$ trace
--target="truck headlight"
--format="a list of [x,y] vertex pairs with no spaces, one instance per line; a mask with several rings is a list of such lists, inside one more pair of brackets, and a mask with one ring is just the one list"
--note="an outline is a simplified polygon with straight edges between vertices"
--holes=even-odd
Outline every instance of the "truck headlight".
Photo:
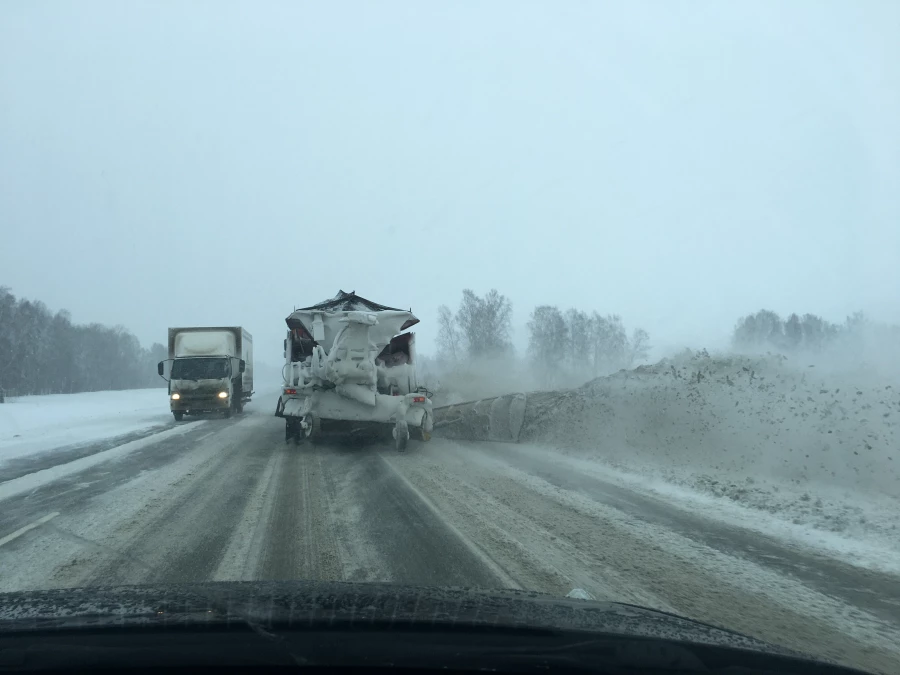
[[171,395],[171,399],[174,400],[179,400],[180,398],[180,394],[178,393],[174,393]]
[[222,399],[228,398],[228,393],[224,391],[218,393],[218,397]]

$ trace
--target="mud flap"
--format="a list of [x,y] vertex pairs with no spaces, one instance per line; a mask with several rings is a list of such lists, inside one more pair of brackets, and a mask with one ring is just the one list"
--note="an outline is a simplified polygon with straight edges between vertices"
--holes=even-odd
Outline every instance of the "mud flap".
[[410,434],[409,435],[408,425],[405,420],[398,420],[396,423],[392,433],[394,440],[396,449],[401,452],[406,450]]

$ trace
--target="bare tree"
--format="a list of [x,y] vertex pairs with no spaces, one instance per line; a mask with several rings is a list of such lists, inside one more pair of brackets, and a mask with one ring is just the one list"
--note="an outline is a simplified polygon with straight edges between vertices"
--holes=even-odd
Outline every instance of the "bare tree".
[[565,321],[567,328],[568,340],[567,357],[569,365],[573,372],[579,372],[589,367],[591,359],[590,318],[586,313],[575,309],[569,309],[565,315]]
[[445,361],[455,365],[460,362],[462,348],[460,335],[460,331],[457,325],[456,320],[451,310],[445,305],[441,305],[438,309],[438,337],[437,339],[440,358]]
[[804,346],[808,349],[816,351],[820,349],[838,335],[839,329],[837,325],[831,323],[816,315],[810,314],[805,314],[801,320]]
[[14,346],[16,342],[16,337],[13,330],[16,310],[16,299],[7,287],[0,287],[0,388],[12,386],[12,371],[15,359]]
[[459,311],[456,316],[457,324],[466,343],[470,357],[492,357],[511,352],[512,347],[510,339],[512,308],[510,301],[495,289],[490,290],[482,299],[469,289],[465,289]]
[[762,347],[768,345],[780,348],[784,343],[784,323],[778,314],[770,310],[760,310],[754,314],[741,318],[734,329],[732,341],[736,347]]
[[649,342],[649,335],[646,330],[637,327],[632,333],[629,349],[629,366],[639,361],[645,360],[648,356],[650,347]]
[[627,365],[628,353],[628,338],[620,316],[616,315],[601,316],[595,311],[591,318],[591,331],[592,363],[594,375],[611,372]]
[[803,338],[803,333],[801,320],[796,313],[792,313],[784,324],[783,332],[784,344],[788,349],[795,350],[801,346]]
[[569,331],[562,313],[556,306],[543,305],[535,308],[528,323],[529,337],[529,354],[544,386],[551,387],[559,383],[562,375],[561,367],[567,355],[569,346]]

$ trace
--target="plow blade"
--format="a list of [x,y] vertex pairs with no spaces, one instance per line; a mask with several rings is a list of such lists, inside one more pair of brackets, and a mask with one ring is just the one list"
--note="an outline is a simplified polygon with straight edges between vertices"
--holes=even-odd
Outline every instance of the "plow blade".
[[524,422],[527,398],[524,392],[497,397],[439,407],[434,407],[434,434],[449,438],[463,440],[517,442]]

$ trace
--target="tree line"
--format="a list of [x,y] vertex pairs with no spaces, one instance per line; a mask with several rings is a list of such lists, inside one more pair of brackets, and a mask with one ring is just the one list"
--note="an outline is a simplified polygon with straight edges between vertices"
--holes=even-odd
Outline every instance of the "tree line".
[[596,311],[589,313],[572,308],[563,312],[557,306],[544,305],[534,308],[528,323],[529,337],[529,354],[545,386],[555,386],[571,379],[573,375],[579,375],[584,379],[630,367],[637,361],[645,359],[649,352],[649,335],[644,329],[636,328],[629,336],[620,316],[611,314],[603,316]]
[[[649,336],[643,329],[636,329],[629,336],[620,316],[588,312],[572,308],[563,311],[556,306],[542,305],[532,310],[528,324],[527,364],[542,385],[552,386],[570,383],[574,378],[584,380],[629,366],[647,357]],[[446,304],[438,308],[438,359],[447,367],[454,368],[467,361],[508,357],[513,355],[511,335],[512,303],[494,288],[482,297],[465,288],[458,310],[454,313]]]
[[8,288],[0,287],[0,390],[19,395],[67,393],[153,387],[166,385],[157,374],[156,363],[167,358],[167,347],[156,342],[148,350],[141,346],[137,338],[121,326],[110,327],[99,324],[73,324],[70,313],[64,310],[53,313],[42,302],[16,298]]
[[900,327],[872,322],[863,312],[857,312],[847,317],[842,324],[832,323],[814,314],[802,314],[793,313],[784,318],[773,311],[764,309],[739,319],[732,333],[732,346],[737,349],[769,349],[782,352],[820,352],[829,348],[841,346],[847,347],[860,346],[864,341],[877,342],[896,347],[900,342]]
[[[156,363],[167,358],[166,346],[157,343],[143,349],[136,337],[123,327],[73,323],[68,311],[51,312],[42,302],[16,298],[8,288],[0,287],[0,391],[25,395],[125,389],[164,386],[156,371]],[[638,327],[629,335],[620,316],[542,304],[531,311],[528,323],[528,348],[524,365],[538,383],[545,387],[564,386],[632,366],[649,355],[649,335]],[[513,358],[512,329],[513,306],[509,299],[494,288],[482,296],[467,288],[455,313],[446,304],[438,308],[438,362],[444,371],[472,372],[472,363]],[[791,314],[784,318],[770,310],[762,310],[739,319],[732,333],[732,343],[735,349],[772,349],[783,352],[820,351],[835,345],[859,345],[862,340],[876,338],[880,344],[900,345],[900,327],[875,324],[859,311],[838,325],[813,314]]]
[[454,314],[447,305],[441,305],[438,309],[438,344],[439,358],[450,364],[457,364],[465,359],[494,358],[512,354],[511,329],[512,307],[510,300],[493,288],[482,298],[469,289],[465,289],[458,311]]

